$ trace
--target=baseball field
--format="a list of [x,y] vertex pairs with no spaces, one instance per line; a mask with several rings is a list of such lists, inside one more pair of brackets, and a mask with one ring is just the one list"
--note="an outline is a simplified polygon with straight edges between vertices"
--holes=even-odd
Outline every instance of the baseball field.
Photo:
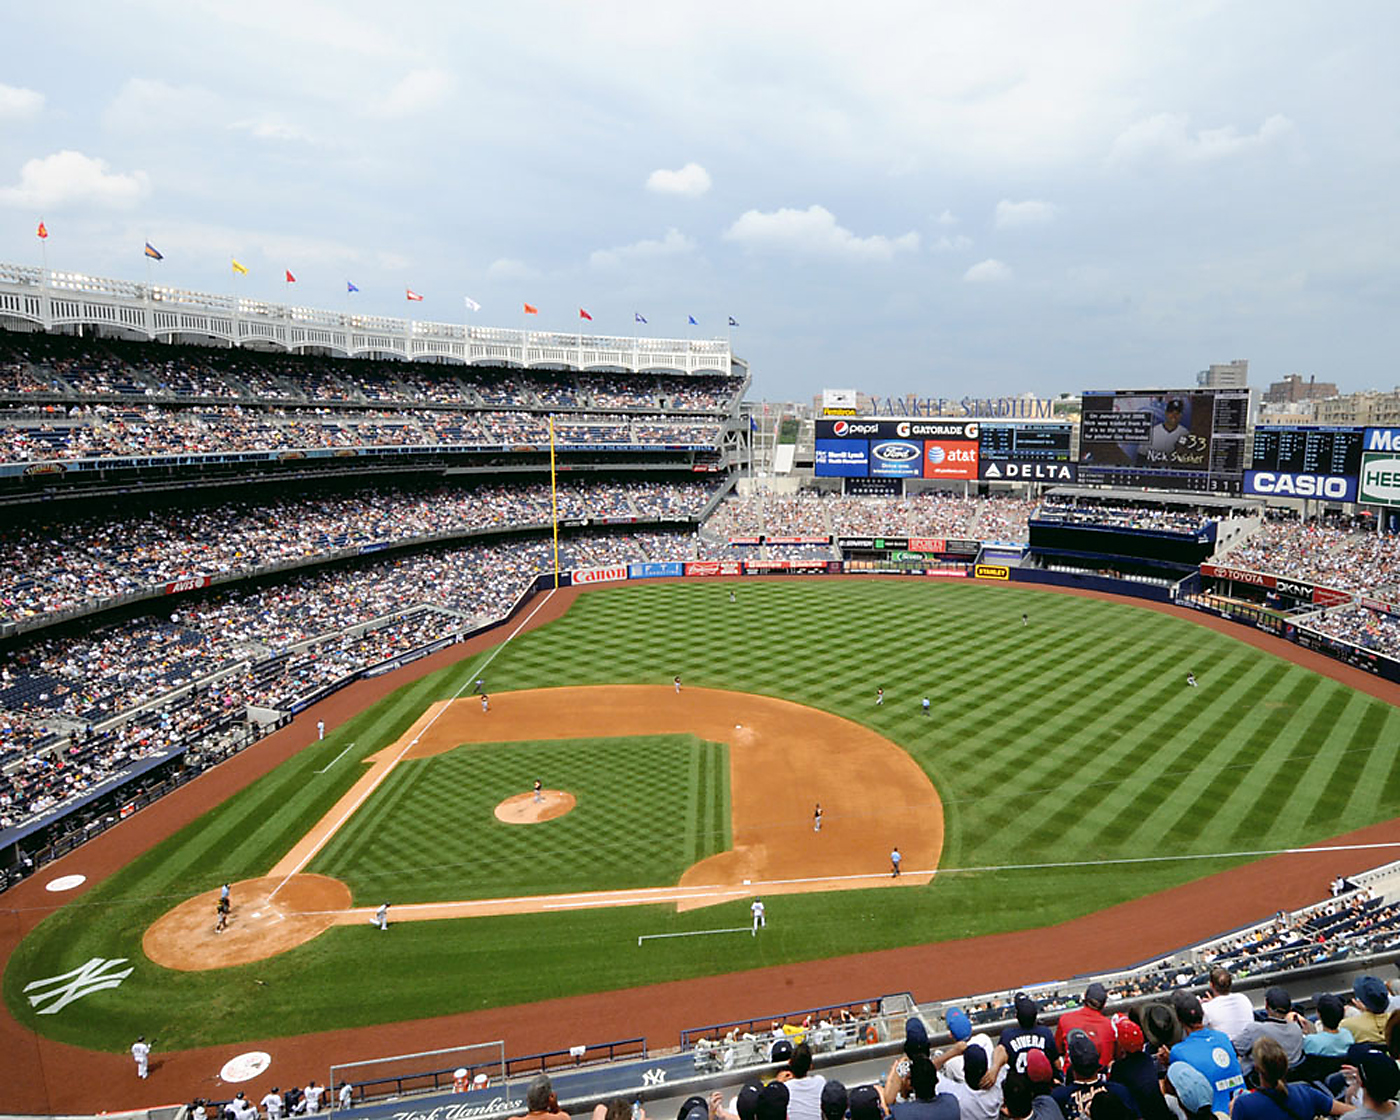
[[[1043,927],[1394,816],[1400,778],[1400,713],[1394,706],[1226,634],[1132,604],[949,581],[644,582],[585,592],[560,619],[416,681],[357,715],[41,921],[6,964],[3,993],[12,1016],[46,1036],[84,1047],[120,1052],[141,1032],[173,1049],[391,1022],[998,932]],[[24,987],[96,959],[124,960],[130,975],[49,1015]],[[539,778],[560,810],[532,823],[504,816]],[[766,931],[647,941],[641,935],[747,927],[752,895],[767,901]],[[233,929],[215,936],[213,899],[221,882],[234,882]],[[184,962],[169,968],[147,955],[159,929]],[[257,947],[243,963],[219,965],[220,941]],[[256,923],[309,929],[282,943]],[[891,883],[889,850],[900,846],[905,874]],[[391,903],[387,932],[369,922],[379,903]],[[491,712],[471,694],[476,677],[485,677]],[[183,906],[193,922],[163,928]]]

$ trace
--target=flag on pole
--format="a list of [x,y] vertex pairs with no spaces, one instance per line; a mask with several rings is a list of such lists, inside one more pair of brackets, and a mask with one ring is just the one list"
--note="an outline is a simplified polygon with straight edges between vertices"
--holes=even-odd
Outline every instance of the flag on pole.
[[688,315],[688,325],[694,326],[699,324],[693,315]]
[[647,324],[647,319],[639,313],[634,312],[634,318],[635,322],[642,324]]
[[735,318],[731,316],[728,319],[728,325],[730,328],[739,326],[739,324]]
[[580,318],[585,320],[592,321],[593,316],[584,309],[580,307],[579,312]]
[[144,250],[145,256],[158,261],[163,260],[163,256],[150,242],[146,242]]
[[406,289],[406,299],[409,301],[421,301],[425,298],[411,289]]
[[534,315],[538,314],[538,308],[527,303],[523,303],[524,313]]
[[481,305],[476,301],[470,297],[464,297],[464,301],[466,308],[470,311],[475,312],[481,310]]
[[38,224],[36,232],[36,236],[40,239],[43,240],[47,239],[49,235],[45,223],[41,220]]
[[353,282],[347,281],[347,294],[359,292],[360,290]]
[[285,279],[287,283],[295,283],[296,279],[294,275],[289,270],[285,270]]
[[247,275],[249,270],[236,259],[232,259],[231,264],[232,270],[236,273],[242,275]]

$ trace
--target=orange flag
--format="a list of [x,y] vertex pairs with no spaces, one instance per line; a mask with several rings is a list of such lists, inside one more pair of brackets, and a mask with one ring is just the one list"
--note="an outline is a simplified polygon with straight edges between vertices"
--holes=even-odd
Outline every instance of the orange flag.
[[292,283],[297,281],[295,277],[289,270],[285,270],[285,279],[287,283]]
[[37,237],[41,239],[47,239],[49,235],[45,223],[41,220],[38,225],[36,233]]
[[528,303],[524,303],[524,313],[529,314],[538,314],[538,309]]

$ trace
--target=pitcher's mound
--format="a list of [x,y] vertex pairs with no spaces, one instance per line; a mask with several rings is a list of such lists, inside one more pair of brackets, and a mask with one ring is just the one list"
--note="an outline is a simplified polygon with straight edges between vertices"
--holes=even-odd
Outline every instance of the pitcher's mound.
[[571,811],[576,805],[574,794],[556,790],[542,790],[540,801],[536,801],[533,791],[512,796],[498,804],[494,811],[496,818],[507,823],[537,823],[557,818]]

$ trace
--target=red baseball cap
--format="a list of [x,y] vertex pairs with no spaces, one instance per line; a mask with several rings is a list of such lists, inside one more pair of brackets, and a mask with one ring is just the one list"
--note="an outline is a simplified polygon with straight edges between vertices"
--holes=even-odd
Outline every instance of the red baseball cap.
[[1144,1035],[1140,1026],[1131,1020],[1125,1018],[1116,1023],[1117,1038],[1120,1049],[1125,1053],[1134,1053],[1142,1050],[1144,1045]]
[[1034,1049],[1027,1052],[1026,1073],[1031,1082],[1047,1083],[1052,1081],[1054,1076],[1052,1066],[1045,1052],[1039,1049]]

